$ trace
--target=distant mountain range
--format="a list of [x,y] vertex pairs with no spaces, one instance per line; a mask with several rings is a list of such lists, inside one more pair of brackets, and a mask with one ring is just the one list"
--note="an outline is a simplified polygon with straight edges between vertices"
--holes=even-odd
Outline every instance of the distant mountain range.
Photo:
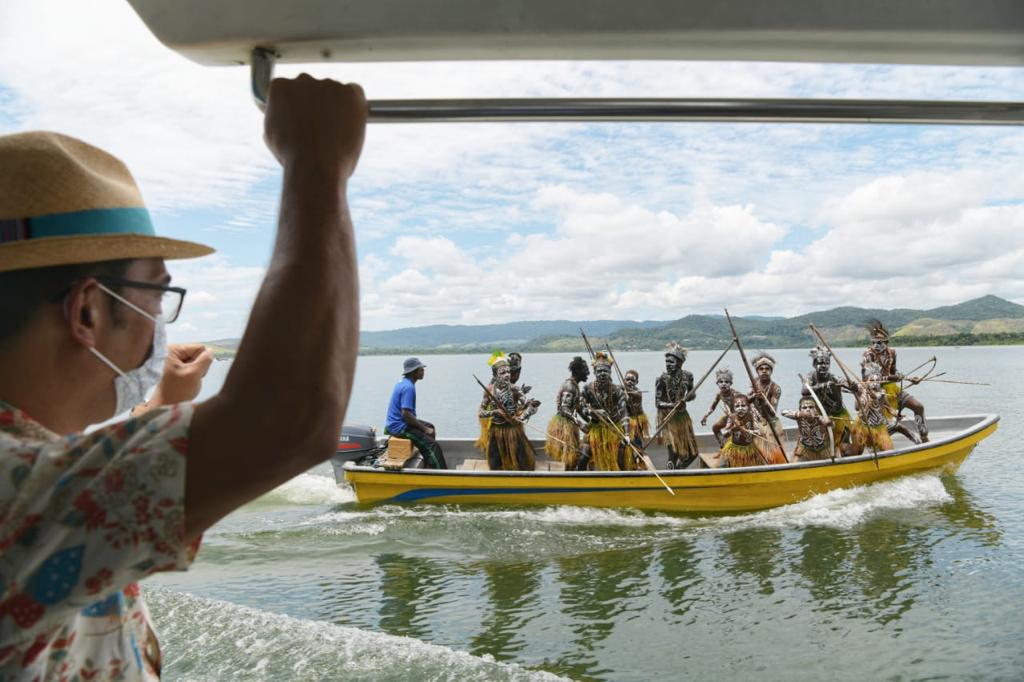
[[[481,352],[499,348],[506,351],[549,352],[584,351],[579,329],[619,350],[661,350],[671,340],[693,349],[723,348],[732,337],[724,315],[689,315],[674,321],[635,321],[613,320],[589,321],[536,321],[486,325],[433,325],[359,334],[361,354]],[[954,305],[925,310],[842,307],[788,318],[756,316],[733,318],[742,342],[752,348],[806,347],[814,344],[807,324],[814,323],[836,346],[859,345],[867,340],[865,325],[871,319],[880,319],[903,345],[958,345],[1024,343],[1024,306],[990,295]],[[239,339],[221,339],[208,343],[222,356],[232,356]]]

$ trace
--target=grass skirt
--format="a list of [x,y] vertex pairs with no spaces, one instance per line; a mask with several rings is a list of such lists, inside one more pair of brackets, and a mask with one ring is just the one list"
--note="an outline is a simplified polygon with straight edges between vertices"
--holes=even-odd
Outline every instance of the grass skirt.
[[477,440],[474,444],[478,449],[485,453],[488,452],[491,419],[488,417],[479,417],[480,429],[480,434]]
[[889,382],[881,385],[886,394],[886,401],[888,404],[892,414],[894,415],[898,412],[899,402],[899,396],[901,392],[901,387],[899,382]]
[[890,450],[894,447],[886,424],[883,424],[876,427],[871,427],[867,425],[858,418],[854,423],[852,427],[852,443],[855,454],[862,454],[866,448],[881,451]]
[[764,463],[758,449],[754,444],[744,445],[735,445],[730,437],[721,449],[719,454],[720,462],[720,466],[732,468],[762,465]]
[[513,471],[519,470],[530,471],[535,470],[535,462],[532,449],[526,439],[524,431],[519,425],[497,424],[492,424],[490,428],[489,447],[489,458],[491,469],[496,464],[500,463],[500,470]]
[[646,442],[650,436],[650,425],[649,420],[646,414],[642,413],[636,417],[631,417],[629,422],[630,430],[630,439],[636,441],[638,438],[644,442]]
[[[780,448],[778,442],[783,442],[783,435],[780,420],[774,419],[769,421],[762,421],[759,431],[760,437],[755,440],[756,445],[763,455],[765,460],[771,464],[783,464],[788,462],[784,453]],[[774,426],[775,436],[772,432]],[[778,441],[774,438],[778,435]]]
[[555,414],[549,422],[547,429],[548,438],[545,443],[545,450],[551,460],[563,462],[567,470],[575,466],[580,452],[580,445],[579,430],[576,424],[560,414]]
[[619,471],[618,454],[622,440],[617,433],[611,426],[601,423],[591,424],[587,437],[591,452],[591,462],[594,470],[603,471]]
[[848,410],[844,408],[838,415],[831,416],[834,439],[838,450],[839,446],[843,441],[845,434],[852,429],[853,420]]
[[[691,418],[687,411],[680,409],[673,415],[665,426],[659,439],[659,443],[666,443],[678,454],[680,458],[685,459],[698,455],[698,448]],[[659,411],[659,424],[664,418],[661,411]],[[664,411],[665,415],[669,411]]]
[[794,461],[800,462],[815,461],[819,460],[830,459],[831,455],[827,440],[820,450],[813,450],[805,447],[802,443],[798,442],[793,453],[794,457]]

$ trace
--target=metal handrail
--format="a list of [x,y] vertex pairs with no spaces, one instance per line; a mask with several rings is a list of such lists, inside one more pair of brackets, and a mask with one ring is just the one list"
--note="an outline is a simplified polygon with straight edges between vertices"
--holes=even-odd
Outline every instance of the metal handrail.
[[[1024,125],[1024,102],[821,99],[648,98],[557,98],[503,99],[480,99],[370,100],[368,121],[381,123],[446,122],[628,121],[748,122],[1003,125]],[[252,92],[258,106],[264,108],[273,70],[273,52],[258,47],[253,51],[252,72]]]

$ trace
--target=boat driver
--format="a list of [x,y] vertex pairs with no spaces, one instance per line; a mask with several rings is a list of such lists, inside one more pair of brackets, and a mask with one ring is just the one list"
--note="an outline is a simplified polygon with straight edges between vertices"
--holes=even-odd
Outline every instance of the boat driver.
[[426,366],[417,358],[411,357],[404,360],[402,377],[395,385],[388,406],[385,428],[385,434],[411,440],[421,454],[425,468],[436,469],[448,469],[441,446],[436,442],[436,429],[432,423],[418,419],[416,412],[416,392],[415,383],[423,379]]

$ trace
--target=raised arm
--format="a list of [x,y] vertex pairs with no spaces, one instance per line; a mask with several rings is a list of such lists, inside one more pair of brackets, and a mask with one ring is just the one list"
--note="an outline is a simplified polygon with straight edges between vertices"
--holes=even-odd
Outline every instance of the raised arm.
[[359,299],[355,241],[346,196],[348,178],[353,173],[362,148],[367,107],[361,87],[301,76],[293,80],[275,79],[271,84],[265,122],[265,142],[283,167],[283,185],[277,236],[271,260],[234,362],[220,394],[197,406],[190,435],[185,494],[186,534],[192,539],[227,513],[333,455],[351,391],[358,347]]

